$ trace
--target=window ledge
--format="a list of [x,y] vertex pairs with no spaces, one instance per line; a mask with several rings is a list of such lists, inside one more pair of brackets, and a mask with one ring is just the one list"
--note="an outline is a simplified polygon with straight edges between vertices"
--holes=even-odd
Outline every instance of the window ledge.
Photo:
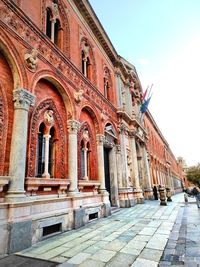
[[27,189],[28,194],[32,195],[36,195],[36,193],[39,189],[39,186],[45,192],[51,191],[52,189],[53,188],[58,190],[58,194],[65,194],[70,182],[68,179],[50,178],[41,178],[31,177],[27,177],[25,181],[26,191]]
[[100,182],[99,181],[91,180],[78,180],[78,188],[80,192],[93,192],[94,194],[98,194],[98,190],[100,186]]

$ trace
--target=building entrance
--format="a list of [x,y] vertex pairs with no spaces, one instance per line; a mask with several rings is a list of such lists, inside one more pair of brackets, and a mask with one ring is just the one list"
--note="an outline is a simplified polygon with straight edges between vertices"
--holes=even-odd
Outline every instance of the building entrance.
[[109,155],[110,149],[106,147],[104,147],[104,160],[105,176],[105,185],[106,189],[109,194],[109,199],[111,203],[111,192],[110,188],[111,190],[110,185],[110,170]]

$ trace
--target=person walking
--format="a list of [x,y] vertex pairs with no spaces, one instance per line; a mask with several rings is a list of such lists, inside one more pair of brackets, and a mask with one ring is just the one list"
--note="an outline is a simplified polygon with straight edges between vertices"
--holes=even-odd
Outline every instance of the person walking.
[[192,190],[192,194],[193,194],[196,200],[197,207],[200,208],[200,189],[198,187],[194,187]]
[[155,185],[153,188],[153,193],[155,201],[156,200],[158,200],[158,194],[157,187]]

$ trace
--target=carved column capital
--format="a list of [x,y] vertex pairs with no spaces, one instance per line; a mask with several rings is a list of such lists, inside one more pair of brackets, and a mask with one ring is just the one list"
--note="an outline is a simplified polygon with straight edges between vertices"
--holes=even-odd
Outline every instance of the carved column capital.
[[120,155],[121,151],[121,145],[116,145],[116,153],[119,153]]
[[130,138],[135,138],[136,136],[136,131],[134,130],[130,131],[129,130],[129,134],[128,132]]
[[119,126],[119,132],[123,134],[127,134],[128,132],[128,128],[125,124],[121,123]]
[[96,137],[97,146],[98,145],[102,145],[102,147],[105,141],[105,136],[101,134],[97,134]]
[[80,122],[79,122],[75,120],[68,120],[67,123],[68,132],[72,134],[77,134],[78,130],[79,132],[80,126]]
[[30,106],[33,106],[35,102],[35,96],[31,93],[28,91],[24,89],[17,89],[13,91],[13,97],[14,105],[14,109],[23,109],[28,111]]

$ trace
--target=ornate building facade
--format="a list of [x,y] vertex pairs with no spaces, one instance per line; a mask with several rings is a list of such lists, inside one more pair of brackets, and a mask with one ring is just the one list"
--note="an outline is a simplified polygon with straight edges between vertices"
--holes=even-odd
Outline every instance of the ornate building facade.
[[[140,109],[142,89],[135,67],[118,55],[87,0],[35,0],[30,4],[25,0],[0,0],[0,159],[0,230],[2,241],[0,245],[0,254],[15,252],[30,246],[52,234],[70,230],[82,226],[91,220],[110,215],[111,207],[130,207],[137,203],[143,203],[145,198],[152,199],[152,186],[160,184],[179,190],[181,186],[182,172],[177,166],[177,162],[149,112],[145,116],[144,123],[140,117]],[[156,139],[159,145],[153,146]]]

